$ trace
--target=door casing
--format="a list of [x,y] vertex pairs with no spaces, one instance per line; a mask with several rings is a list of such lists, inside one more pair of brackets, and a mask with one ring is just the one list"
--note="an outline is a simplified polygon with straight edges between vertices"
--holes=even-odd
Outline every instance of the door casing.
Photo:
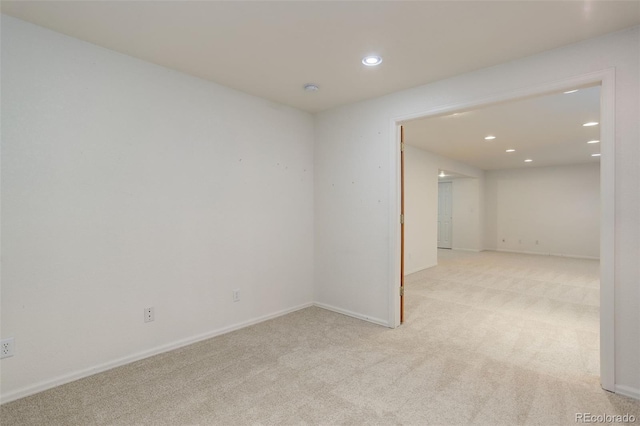
[[569,90],[576,87],[601,84],[600,126],[601,134],[600,183],[601,192],[600,221],[600,376],[601,386],[606,390],[615,392],[615,325],[614,321],[615,307],[614,303],[615,289],[615,143],[615,68],[608,68],[602,70],[536,86],[507,92],[479,99],[453,104],[438,106],[427,110],[392,118],[390,122],[390,203],[389,226],[389,269],[390,273],[388,289],[389,325],[394,328],[400,325],[400,295],[398,290],[400,286],[401,228],[400,220],[401,208],[401,200],[400,127],[404,121],[471,109],[495,103]]

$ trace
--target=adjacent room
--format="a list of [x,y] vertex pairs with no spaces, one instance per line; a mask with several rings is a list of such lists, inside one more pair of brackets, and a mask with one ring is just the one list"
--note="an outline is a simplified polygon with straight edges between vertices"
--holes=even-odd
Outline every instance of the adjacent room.
[[[600,111],[601,93],[600,86],[579,88],[420,119],[403,123],[406,146],[406,172],[407,227],[417,227],[420,238],[408,230],[407,269],[409,273],[435,265],[435,247],[477,251],[484,249],[599,259],[600,241],[600,158],[601,152]],[[442,188],[449,188],[449,197],[441,200],[437,195]],[[445,228],[451,236],[440,240]],[[445,210],[441,209],[444,201],[451,203]],[[447,227],[437,226],[447,222]]]
[[406,122],[403,126],[405,147],[405,250],[407,270],[405,322],[416,321],[450,336],[460,350],[490,354],[499,362],[518,364],[521,368],[584,383],[599,383],[600,211],[600,86],[574,89]]
[[[590,413],[640,419],[640,122],[640,3],[623,1],[528,2],[436,2],[1,1],[1,121],[0,420],[1,424],[574,424]],[[536,102],[554,96],[556,108],[542,122],[528,119],[515,126],[530,134],[552,128],[557,138],[523,142],[504,128],[477,128],[472,147],[454,148],[453,139],[427,136],[430,126],[471,133],[473,117],[503,106],[503,120],[515,125],[513,100]],[[558,103],[573,102],[581,136],[576,140],[551,123],[563,115]],[[438,181],[450,183],[451,208],[442,210],[441,250],[438,245]],[[402,155],[406,155],[407,214],[402,214]],[[599,118],[583,117],[597,98]],[[407,129],[405,151],[401,149],[401,125]],[[406,245],[401,244],[403,225],[408,229]]]

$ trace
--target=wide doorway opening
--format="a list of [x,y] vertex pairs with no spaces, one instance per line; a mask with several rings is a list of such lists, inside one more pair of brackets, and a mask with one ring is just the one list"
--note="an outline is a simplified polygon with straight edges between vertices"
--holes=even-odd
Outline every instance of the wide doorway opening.
[[[609,329],[613,312],[610,300],[613,284],[609,274],[613,257],[608,220],[612,215],[605,205],[610,197],[612,164],[601,167],[601,154],[608,152],[609,132],[602,133],[602,86],[597,82],[526,97],[440,113],[401,122],[404,135],[404,296],[404,321],[446,325],[440,331],[464,346],[463,350],[492,352],[526,363],[535,359],[536,366],[549,374],[579,376],[581,380],[600,381],[605,389],[613,377],[612,340],[601,332]],[[443,212],[456,227],[443,244]],[[447,187],[449,205],[443,209],[442,187]],[[462,194],[454,200],[457,186]]]

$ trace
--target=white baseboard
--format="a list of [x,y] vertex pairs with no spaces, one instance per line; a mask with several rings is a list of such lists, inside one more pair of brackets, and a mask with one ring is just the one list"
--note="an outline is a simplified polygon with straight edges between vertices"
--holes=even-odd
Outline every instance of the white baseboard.
[[580,259],[597,260],[601,259],[598,257],[588,256],[567,254],[557,253],[539,252],[531,251],[511,250],[507,249],[493,249],[494,251],[501,252],[521,254],[526,254],[548,256],[564,257],[571,258]]
[[410,271],[405,272],[405,276],[408,275],[424,270],[437,266],[437,264],[433,264],[426,266],[417,268]]
[[255,318],[205,333],[160,346],[88,368],[67,374],[13,391],[0,395],[0,405],[44,391],[64,384],[137,361],[146,358],[218,336],[281,316],[306,308],[313,306],[312,302],[311,302]]
[[475,249],[461,248],[455,247],[451,249],[453,250],[460,251],[475,252],[477,253],[483,251],[480,249]]
[[632,398],[638,400],[640,400],[640,389],[638,389],[622,385],[616,385],[615,388],[615,393],[618,394]]
[[355,318],[369,322],[386,327],[390,327],[389,322],[378,318],[372,317],[357,313],[347,310],[329,305],[322,303],[315,302],[313,305],[323,309],[349,316]]
[[600,260],[599,255],[598,257],[594,256],[574,255],[570,254],[554,253],[549,253],[550,256],[564,257],[571,258],[579,259],[596,260]]

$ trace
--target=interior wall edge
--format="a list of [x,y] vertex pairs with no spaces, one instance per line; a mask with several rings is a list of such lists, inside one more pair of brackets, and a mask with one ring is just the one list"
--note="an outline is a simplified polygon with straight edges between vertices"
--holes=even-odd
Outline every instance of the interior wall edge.
[[640,400],[640,389],[637,389],[629,386],[621,385],[616,385],[615,388],[615,393],[621,395],[632,398],[638,400]]
[[413,269],[409,271],[405,272],[405,276],[408,275],[422,271],[437,266],[437,263],[433,264],[431,264],[427,266],[423,266],[416,268]]
[[391,326],[388,321],[378,318],[368,316],[327,304],[319,302],[313,302],[312,305],[326,310],[341,314],[361,320],[362,320],[378,325],[391,328]]

